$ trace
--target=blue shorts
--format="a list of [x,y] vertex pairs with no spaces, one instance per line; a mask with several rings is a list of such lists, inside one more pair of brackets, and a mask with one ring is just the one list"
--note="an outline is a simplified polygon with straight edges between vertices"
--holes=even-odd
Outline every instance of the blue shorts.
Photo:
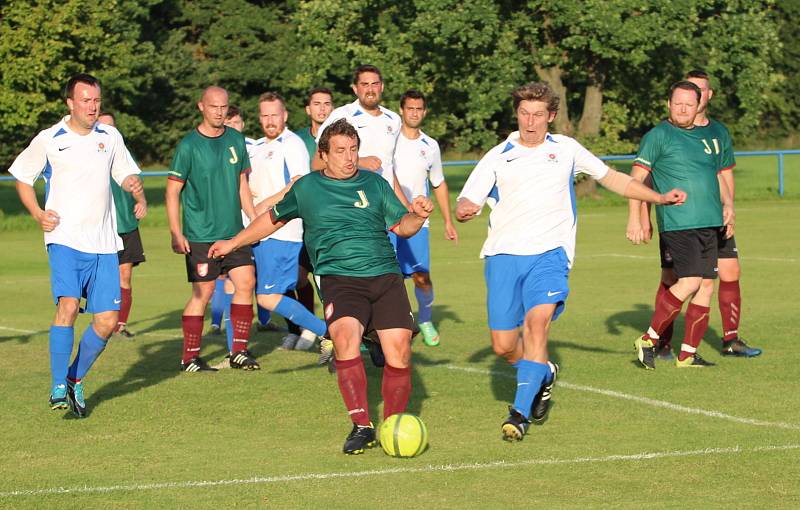
[[504,254],[485,257],[485,276],[487,287],[487,302],[489,326],[491,330],[508,330],[515,329],[523,324],[526,313],[537,305],[557,303],[552,319],[555,320],[563,312],[569,292],[568,281],[569,268],[567,256],[561,247],[538,255],[508,255]]
[[283,294],[288,291],[295,289],[298,277],[299,255],[304,243],[272,239],[268,239],[253,245],[252,249],[255,260],[257,281],[256,294]]
[[404,238],[399,236],[395,236],[396,242],[395,249],[402,273],[405,277],[409,277],[414,273],[430,273],[429,228],[423,227],[418,233],[409,238]]
[[94,254],[82,252],[59,244],[48,244],[47,249],[51,275],[51,289],[56,305],[60,297],[85,298],[86,302],[85,312],[98,313],[109,311],[118,311],[121,303],[119,265],[117,253],[105,254]]

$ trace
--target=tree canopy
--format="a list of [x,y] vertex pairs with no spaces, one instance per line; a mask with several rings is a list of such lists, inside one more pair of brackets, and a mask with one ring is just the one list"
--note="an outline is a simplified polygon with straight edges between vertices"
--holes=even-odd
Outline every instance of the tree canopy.
[[316,85],[333,88],[337,105],[352,101],[351,74],[354,66],[369,62],[381,68],[386,86],[384,103],[393,110],[404,90],[415,87],[427,95],[430,113],[423,128],[447,147],[461,152],[484,150],[514,128],[509,92],[517,85],[532,80],[549,80],[563,100],[554,129],[577,137],[596,151],[632,151],[640,135],[665,115],[666,88],[694,67],[710,72],[716,93],[711,113],[727,123],[736,138],[792,134],[800,122],[800,97],[798,91],[798,6],[790,0],[473,0],[289,0],[282,2],[231,0],[111,0],[102,4],[72,0],[9,0],[0,9],[0,160],[5,168],[35,133],[66,114],[61,91],[68,76],[79,71],[95,74],[103,83],[104,108],[116,112],[120,127],[137,156],[147,162],[168,162],[178,140],[200,120],[195,104],[202,88],[214,83],[229,89],[232,103],[244,108],[248,134],[257,136],[256,101],[261,92],[274,89],[288,99],[291,127],[299,129],[307,122],[302,108],[307,91]]

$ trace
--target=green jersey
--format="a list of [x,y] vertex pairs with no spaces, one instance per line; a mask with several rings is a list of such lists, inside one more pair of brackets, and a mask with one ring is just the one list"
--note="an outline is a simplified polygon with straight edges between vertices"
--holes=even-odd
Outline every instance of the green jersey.
[[687,194],[687,201],[682,206],[656,206],[656,212],[659,232],[722,226],[722,208],[717,173],[725,168],[722,146],[707,127],[687,129],[677,128],[667,121],[663,121],[648,132],[642,139],[634,165],[644,168],[651,173],[654,189],[661,193],[677,188],[684,190]]
[[317,145],[315,137],[310,133],[310,127],[307,127],[294,133],[301,138],[305,144],[307,150],[309,154],[309,160],[312,161],[317,151]]
[[133,209],[136,202],[131,193],[125,191],[111,178],[111,189],[114,201],[116,213],[116,218],[117,234],[123,234],[128,233],[138,228],[139,224],[139,220],[134,215]]
[[181,193],[183,233],[190,242],[213,242],[232,238],[243,228],[240,195],[240,182],[241,174],[250,171],[250,164],[243,135],[234,129],[226,127],[222,135],[213,138],[205,136],[195,129],[191,132],[179,143],[169,171],[169,178],[185,183]]
[[321,172],[312,172],[296,181],[285,197],[270,210],[273,222],[303,218],[304,242],[316,275],[327,275],[369,277],[392,273],[401,274],[394,250],[387,236],[387,228],[396,225],[407,211],[383,177],[376,173],[368,171],[358,171],[352,178],[340,180],[327,177]]
[[705,126],[695,128],[704,130],[708,133],[703,136],[710,141],[710,145],[713,150],[720,152],[722,169],[720,171],[732,170],[736,165],[732,139],[728,129],[720,122],[713,119],[708,119],[709,123]]

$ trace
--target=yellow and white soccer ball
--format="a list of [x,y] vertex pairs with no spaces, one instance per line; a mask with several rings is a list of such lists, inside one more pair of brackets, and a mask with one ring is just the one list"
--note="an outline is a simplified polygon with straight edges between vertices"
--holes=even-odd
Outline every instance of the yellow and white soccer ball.
[[426,449],[428,442],[428,433],[424,422],[418,417],[412,414],[404,413],[398,413],[387,418],[380,427],[379,434],[380,443],[385,453],[390,456],[406,458],[418,456]]

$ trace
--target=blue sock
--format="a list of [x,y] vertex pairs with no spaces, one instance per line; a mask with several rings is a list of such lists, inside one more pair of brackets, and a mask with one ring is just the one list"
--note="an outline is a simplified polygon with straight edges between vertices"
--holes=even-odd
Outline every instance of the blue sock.
[[427,292],[418,287],[415,287],[415,294],[418,305],[418,315],[417,319],[419,323],[431,322],[432,318],[432,306],[434,299],[433,287]]
[[225,309],[224,304],[224,298],[225,294],[224,289],[224,280],[216,279],[215,288],[211,301],[211,324],[220,327],[222,323],[223,314]]
[[62,384],[66,384],[67,374],[74,342],[74,328],[71,326],[50,326],[49,343],[50,359],[52,382],[53,386]]
[[233,297],[233,294],[224,294],[224,316],[226,337],[227,339],[228,352],[232,352],[233,340],[233,327],[231,323],[230,316],[231,305]]
[[550,375],[550,370],[547,364],[521,359],[515,364],[517,369],[517,389],[513,408],[527,418],[529,417],[533,400],[544,382]]
[[102,351],[105,349],[107,341],[97,335],[91,323],[81,337],[77,354],[72,364],[69,368],[68,378],[75,380],[83,379]]
[[301,304],[297,301],[284,295],[273,311],[279,314],[285,318],[295,323],[301,327],[312,331],[319,336],[324,335],[327,329],[325,322],[320,319],[310,312]]
[[258,322],[262,325],[266,325],[270,322],[271,314],[269,310],[258,305],[257,308]]

